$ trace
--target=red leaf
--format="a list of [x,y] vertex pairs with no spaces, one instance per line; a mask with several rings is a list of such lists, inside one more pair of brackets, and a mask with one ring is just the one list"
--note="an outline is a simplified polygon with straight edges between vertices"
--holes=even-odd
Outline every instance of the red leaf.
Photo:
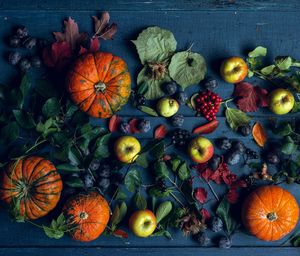
[[100,20],[98,17],[94,16],[93,15],[94,25],[95,36],[99,37],[105,40],[111,40],[116,32],[117,32],[117,24],[113,23],[110,25],[109,26],[110,16],[108,12],[103,12],[100,18]]
[[130,133],[134,134],[136,133],[140,133],[139,129],[137,128],[138,120],[139,119],[134,118],[129,121],[130,129]]
[[51,46],[43,49],[43,60],[45,65],[49,67],[55,67],[56,69],[60,69],[67,65],[70,61],[72,56],[72,51],[69,43],[65,42],[53,42]]
[[211,218],[211,214],[210,213],[207,209],[203,208],[200,210],[200,213],[202,217],[203,222],[205,223]]
[[205,180],[208,181],[210,180],[213,173],[213,171],[209,168],[205,168],[204,170],[200,172],[200,176]]
[[115,132],[119,129],[120,121],[121,123],[121,118],[119,116],[115,115],[114,115],[110,118],[109,123],[109,131],[111,132]]
[[96,38],[92,38],[91,41],[89,52],[96,52],[98,51],[100,46],[100,42],[98,38],[94,37]]
[[233,204],[237,202],[239,197],[239,194],[236,189],[232,188],[230,188],[228,193],[227,193],[226,197],[229,203]]
[[204,204],[206,202],[207,198],[207,192],[204,188],[198,187],[200,188],[196,188],[194,191],[194,196],[196,200],[202,204]]
[[164,138],[167,133],[167,129],[165,125],[161,125],[157,127],[154,132],[154,137],[155,139],[159,139]]
[[267,98],[268,91],[258,86],[253,86],[252,84],[245,82],[240,82],[235,85],[233,96],[237,98],[236,103],[239,109],[245,112],[254,112],[258,110],[258,107],[264,107],[268,106],[268,96]]
[[116,229],[113,233],[114,236],[121,238],[127,239],[128,237],[128,233],[123,230],[119,229]]
[[228,173],[223,173],[222,178],[225,184],[228,185],[232,185],[237,179],[237,175],[230,172]]
[[219,121],[218,120],[215,120],[211,121],[194,129],[192,133],[195,134],[208,134],[213,132],[214,131],[215,131],[219,124]]

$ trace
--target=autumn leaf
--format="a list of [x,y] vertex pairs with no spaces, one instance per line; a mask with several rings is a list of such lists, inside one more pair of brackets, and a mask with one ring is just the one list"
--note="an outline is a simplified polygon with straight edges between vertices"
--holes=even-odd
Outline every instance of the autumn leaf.
[[130,133],[134,134],[139,133],[140,133],[139,129],[137,128],[138,120],[139,119],[134,118],[132,119],[128,122],[128,123],[130,127]]
[[260,147],[264,147],[264,146],[267,141],[267,135],[265,130],[263,126],[258,122],[256,122],[253,127],[252,130],[252,134],[255,141]]
[[204,204],[206,202],[207,198],[207,192],[204,188],[200,187],[198,189],[197,187],[194,191],[194,196],[196,200],[202,204]]
[[253,86],[252,84],[245,82],[240,82],[235,85],[233,96],[236,97],[236,101],[237,107],[241,110],[245,112],[255,112],[257,111],[259,107],[264,107],[268,106],[268,96],[267,98],[268,91],[258,86]]
[[119,116],[115,115],[114,115],[110,118],[109,123],[109,131],[111,132],[115,132],[119,129],[120,121],[121,123],[121,118]]
[[100,18],[100,20],[97,16],[93,16],[94,24],[94,28],[95,32],[94,37],[99,37],[105,40],[111,40],[116,32],[117,32],[117,24],[113,23],[110,25],[109,26],[110,17],[109,13],[106,11],[107,12],[103,12]]
[[161,125],[157,127],[154,132],[154,138],[156,139],[160,139],[165,137],[167,133],[167,129],[165,125]]
[[96,52],[98,51],[100,47],[100,43],[99,38],[95,37],[97,38],[94,38],[90,39],[90,44],[89,49],[87,49],[81,45],[80,47],[79,54],[80,55],[90,52]]
[[203,125],[199,126],[194,129],[192,133],[195,134],[207,134],[211,133],[216,130],[219,124],[219,121],[218,120],[214,120],[212,121],[211,121]]
[[113,231],[113,235],[116,237],[127,239],[128,237],[128,233],[126,231],[119,229],[115,229],[117,230]]
[[209,211],[207,209],[203,208],[200,210],[200,213],[202,217],[202,222],[206,223],[211,217],[211,215]]

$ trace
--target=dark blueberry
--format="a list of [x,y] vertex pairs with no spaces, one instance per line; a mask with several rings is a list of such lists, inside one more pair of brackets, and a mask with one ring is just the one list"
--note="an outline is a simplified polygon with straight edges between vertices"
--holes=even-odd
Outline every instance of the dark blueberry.
[[31,66],[34,67],[38,68],[41,67],[42,62],[39,56],[33,56],[31,59]]
[[180,147],[185,146],[188,142],[191,136],[190,132],[184,129],[176,129],[176,130],[172,132],[171,137],[172,144],[173,144]]
[[146,100],[145,96],[141,94],[137,94],[135,98],[136,102],[138,106],[141,106],[146,104]]
[[95,171],[99,169],[100,165],[100,160],[96,159],[94,159],[90,162],[89,167],[89,168],[91,171]]
[[259,158],[259,154],[255,151],[248,148],[247,147],[245,151],[247,159],[257,159]]
[[228,152],[225,156],[225,162],[229,165],[233,165],[237,164],[240,160],[241,156],[239,153],[240,152],[235,151],[232,151]]
[[219,139],[217,143],[218,147],[222,150],[228,150],[232,147],[232,143],[230,139],[226,138],[223,138]]
[[46,47],[50,44],[48,40],[44,39],[39,39],[38,42],[38,47],[42,49]]
[[13,37],[10,37],[9,41],[9,45],[12,47],[16,48],[20,46],[21,45],[21,41],[19,37],[15,36],[11,36]]
[[209,161],[208,163],[210,168],[214,171],[217,169],[220,164],[222,159],[221,158],[219,155],[213,155],[213,156]]
[[85,174],[83,178],[83,180],[85,188],[90,188],[94,186],[94,177],[90,174]]
[[171,95],[175,94],[177,90],[177,86],[176,82],[168,82],[170,83],[166,83],[163,88],[164,92],[169,95]]
[[28,29],[24,26],[20,26],[22,27],[17,28],[16,33],[16,35],[20,38],[24,38],[28,36]]
[[280,160],[278,156],[275,152],[268,152],[267,155],[267,159],[268,163],[273,164],[277,164],[281,161]]
[[188,101],[188,97],[186,93],[182,91],[177,93],[175,98],[179,103],[179,104],[183,105],[184,104]]
[[226,237],[221,237],[218,244],[219,248],[226,249],[228,249],[232,246],[232,242],[230,238]]
[[214,217],[211,223],[211,228],[213,232],[218,232],[222,231],[223,227],[223,223],[221,219],[218,217]]
[[103,178],[107,178],[110,177],[111,173],[111,169],[110,165],[106,164],[103,164],[103,166],[102,164],[98,170],[97,174],[101,177]]
[[18,63],[21,59],[22,57],[20,53],[18,52],[11,52],[9,55],[9,60],[8,58],[9,64],[14,65],[18,64]]
[[105,191],[109,188],[110,184],[110,179],[106,178],[100,178],[98,181],[98,186],[101,191]]
[[217,88],[218,84],[217,80],[212,77],[209,77],[205,78],[202,82],[202,84],[206,89],[211,90],[215,90],[213,89]]
[[243,154],[246,150],[246,148],[244,144],[240,141],[237,141],[233,143],[232,148],[233,150],[239,152],[237,153]]
[[239,134],[240,132],[243,136],[247,136],[251,134],[251,127],[248,123],[248,125],[243,125],[238,127]]
[[31,67],[30,61],[26,58],[24,58],[20,60],[19,63],[19,68],[20,68],[23,73],[24,71],[24,73],[28,71]]
[[207,246],[210,242],[210,238],[205,234],[207,233],[202,232],[200,234],[199,232],[196,236],[196,239],[198,243],[202,246]]
[[36,38],[30,37],[26,37],[28,38],[25,38],[23,42],[23,46],[28,49],[31,49],[36,46],[37,41]]
[[184,121],[184,116],[180,114],[178,114],[171,117],[171,124],[175,127],[181,127],[183,125]]
[[123,122],[120,123],[120,127],[119,128],[121,132],[126,134],[130,132],[130,126],[128,122],[121,121]]
[[149,120],[143,119],[140,122],[139,120],[137,127],[140,132],[144,133],[148,132],[151,128],[151,124]]

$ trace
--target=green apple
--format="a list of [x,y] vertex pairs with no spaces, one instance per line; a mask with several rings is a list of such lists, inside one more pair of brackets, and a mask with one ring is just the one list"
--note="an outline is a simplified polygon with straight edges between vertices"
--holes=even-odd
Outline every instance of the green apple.
[[248,67],[245,61],[240,57],[232,57],[223,61],[220,70],[221,75],[224,80],[229,83],[237,83],[242,81],[247,76],[248,72]]
[[131,163],[135,161],[138,156],[138,155],[141,150],[141,146],[140,142],[134,137],[132,136],[123,136],[119,138],[115,141],[114,147],[114,151],[117,158],[120,162],[127,163]]
[[151,235],[155,230],[156,229],[157,221],[155,216],[153,212],[147,209],[143,210],[141,210],[134,212],[131,216],[129,220],[129,227],[134,234],[139,237],[147,237]]
[[269,98],[269,107],[272,112],[276,114],[281,115],[286,114],[291,111],[295,103],[295,100],[293,95],[289,90],[281,88],[277,89],[276,89],[270,93]]
[[174,99],[167,97],[168,98],[163,98],[158,101],[157,106],[157,110],[160,115],[164,117],[170,117],[177,113],[177,112],[179,109],[179,103]]
[[191,159],[195,162],[200,163],[204,163],[210,160],[214,153],[214,147],[211,141],[204,137],[200,136],[195,138],[189,143],[188,150],[188,152]]

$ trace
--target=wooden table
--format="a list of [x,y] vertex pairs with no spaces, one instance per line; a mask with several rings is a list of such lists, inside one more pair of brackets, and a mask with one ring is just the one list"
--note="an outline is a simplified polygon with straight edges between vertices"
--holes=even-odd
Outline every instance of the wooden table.
[[[112,20],[119,24],[119,30],[113,42],[103,42],[101,50],[115,53],[125,59],[129,65],[129,69],[134,79],[141,67],[137,54],[130,40],[135,39],[140,31],[146,27],[156,25],[169,29],[173,32],[178,42],[178,49],[186,49],[193,43],[193,51],[200,52],[206,58],[210,74],[218,76],[218,68],[221,59],[235,55],[242,55],[259,44],[268,48],[271,58],[279,54],[284,55],[292,55],[300,60],[300,2],[296,0],[283,1],[275,0],[260,1],[222,0],[172,0],[153,0],[145,1],[123,0],[65,0],[45,0],[41,1],[31,0],[18,0],[12,1],[0,0],[0,33],[2,38],[10,34],[13,27],[21,24],[26,25],[34,36],[50,38],[51,32],[60,30],[63,18],[71,16],[78,22],[81,30],[91,32],[92,28],[91,16],[106,10],[110,12]],[[299,255],[300,249],[289,247],[280,247],[281,241],[269,243],[261,241],[244,233],[238,233],[233,238],[233,248],[229,250],[223,250],[214,247],[202,248],[190,238],[183,237],[181,232],[174,233],[174,240],[170,241],[164,238],[138,239],[131,234],[127,242],[111,237],[102,237],[90,243],[81,243],[73,241],[68,237],[58,240],[52,240],[46,237],[42,231],[29,224],[20,224],[11,222],[6,211],[0,210],[0,217],[1,232],[0,237],[0,255],[23,255],[71,255],[75,256],[90,255],[192,255],[277,255],[286,256]],[[1,77],[0,83],[8,83],[17,73],[7,62],[3,54],[10,49],[3,40],[0,44],[1,55],[0,62]],[[222,110],[220,116],[221,127],[208,137],[214,139],[225,135],[232,138],[240,137],[237,133],[233,133],[225,123]],[[204,119],[195,118],[191,110],[186,107],[180,110],[186,117],[184,128],[191,130],[195,125],[204,123]],[[232,92],[233,86],[220,81],[218,91],[223,98],[229,98]],[[138,111],[127,105],[119,114],[125,117],[134,116],[143,116],[142,112]],[[268,117],[272,116],[268,110],[256,112],[253,119],[265,122]],[[289,185],[288,189],[295,195],[300,203],[300,187],[296,185]],[[167,122],[162,118],[147,118],[151,119],[153,128],[161,123]],[[251,139],[240,138],[253,148],[258,149]],[[236,167],[234,172],[241,174],[250,171]],[[281,118],[299,118],[299,114],[291,114]],[[144,140],[152,136],[151,132],[144,135],[138,135]],[[199,85],[188,89],[188,93],[199,90]],[[102,121],[91,120],[97,125]],[[263,84],[258,79],[256,83]]]

